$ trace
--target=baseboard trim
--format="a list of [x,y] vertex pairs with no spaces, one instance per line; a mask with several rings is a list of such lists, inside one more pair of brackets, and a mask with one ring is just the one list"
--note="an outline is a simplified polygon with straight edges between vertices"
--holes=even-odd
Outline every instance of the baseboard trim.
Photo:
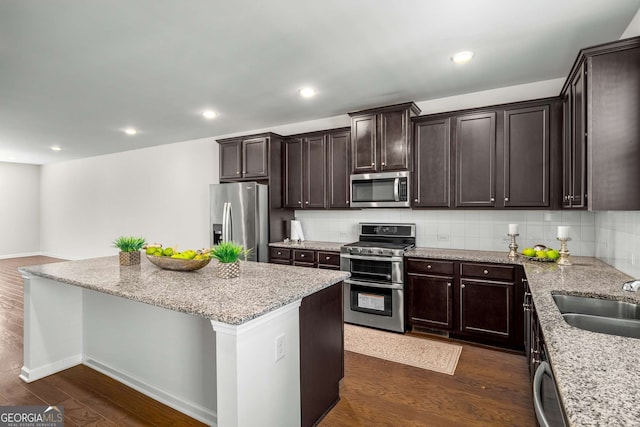
[[211,426],[217,426],[217,415],[214,411],[172,395],[161,390],[137,378],[92,358],[86,357],[82,363],[90,368],[102,373],[168,406]]
[[23,382],[29,383],[72,367],[82,363],[82,354],[78,354],[34,369],[30,369],[25,366],[22,367],[19,377]]
[[39,256],[44,255],[40,252],[29,252],[27,253],[22,253],[12,254],[0,255],[0,259],[20,258],[25,257],[35,256]]

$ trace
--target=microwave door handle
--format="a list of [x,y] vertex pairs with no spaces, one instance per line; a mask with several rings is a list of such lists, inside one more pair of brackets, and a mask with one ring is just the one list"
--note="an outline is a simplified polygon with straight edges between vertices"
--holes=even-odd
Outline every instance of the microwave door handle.
[[400,200],[399,197],[399,192],[400,178],[398,177],[397,176],[394,180],[394,199],[396,202]]

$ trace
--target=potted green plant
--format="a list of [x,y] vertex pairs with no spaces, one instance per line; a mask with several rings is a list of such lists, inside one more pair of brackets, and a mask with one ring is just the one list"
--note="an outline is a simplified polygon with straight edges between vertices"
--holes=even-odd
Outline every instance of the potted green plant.
[[243,258],[246,260],[246,257],[250,251],[239,245],[237,245],[232,242],[222,242],[210,249],[210,256],[220,261],[217,265],[216,270],[217,276],[221,278],[230,278],[239,277],[240,271],[239,260]]
[[146,244],[146,240],[142,237],[126,236],[119,236],[113,243],[114,247],[120,249],[119,258],[120,265],[126,266],[140,264],[140,249]]

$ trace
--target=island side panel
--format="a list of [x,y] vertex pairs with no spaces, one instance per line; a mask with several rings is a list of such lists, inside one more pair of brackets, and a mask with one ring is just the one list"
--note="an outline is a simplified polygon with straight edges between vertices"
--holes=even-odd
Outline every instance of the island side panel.
[[215,424],[216,416],[215,336],[208,319],[90,290],[84,288],[84,364],[190,416],[211,425]]
[[301,375],[301,427],[313,426],[339,401],[339,382],[343,377],[344,350],[343,295],[343,284],[340,282],[302,299],[300,310],[300,353]]
[[24,282],[24,363],[19,377],[26,382],[31,382],[81,363],[82,359],[82,335],[83,331],[82,318],[83,307],[82,294],[82,289],[37,276],[23,274]]
[[[211,320],[211,324],[216,334],[217,408],[217,425],[221,427],[231,426],[236,427],[296,427],[300,425],[300,365],[299,342],[299,313],[300,299],[283,307],[241,325],[231,325]],[[277,341],[283,337],[284,357],[277,359]]]

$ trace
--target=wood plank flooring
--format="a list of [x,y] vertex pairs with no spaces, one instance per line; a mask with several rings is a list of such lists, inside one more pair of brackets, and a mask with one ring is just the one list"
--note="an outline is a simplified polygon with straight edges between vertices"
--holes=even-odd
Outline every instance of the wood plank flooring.
[[[394,427],[411,426],[536,426],[531,403],[532,399],[524,356],[507,353],[465,344],[455,375],[450,376],[373,358],[350,352],[345,352],[345,376],[341,389],[341,400],[320,423],[319,427],[384,426]],[[64,405],[66,426],[197,426],[203,424],[85,366],[78,366],[29,384],[23,383],[18,377],[23,358],[23,281],[17,267],[60,261],[53,258],[39,256],[0,260],[0,405]]]

